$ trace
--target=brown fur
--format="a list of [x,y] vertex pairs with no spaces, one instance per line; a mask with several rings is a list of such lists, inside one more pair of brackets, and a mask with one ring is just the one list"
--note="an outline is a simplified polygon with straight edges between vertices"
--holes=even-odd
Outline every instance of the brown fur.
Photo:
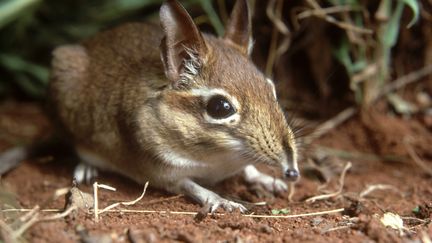
[[[167,188],[170,178],[167,168],[171,166],[163,161],[160,156],[165,151],[171,150],[183,156],[199,161],[204,160],[210,155],[225,153],[237,153],[226,143],[234,138],[245,145],[245,150],[240,152],[245,159],[253,163],[257,161],[277,165],[284,154],[293,164],[295,153],[294,137],[272,92],[272,86],[265,80],[265,76],[254,66],[247,53],[250,26],[245,26],[244,21],[238,20],[233,23],[247,30],[242,34],[235,34],[236,26],[229,27],[229,34],[223,38],[217,38],[211,35],[191,34],[186,31],[180,32],[189,41],[183,46],[179,45],[173,46],[176,37],[162,39],[165,33],[157,26],[139,23],[126,24],[99,34],[79,45],[61,46],[54,51],[52,65],[52,78],[50,84],[50,95],[59,120],[71,135],[71,140],[80,150],[89,152],[98,156],[107,163],[104,167],[119,172],[140,182],[150,180],[152,185]],[[205,104],[202,97],[190,94],[190,89],[217,88],[236,98],[240,104],[239,113],[241,118],[239,124],[225,125],[208,123],[204,118]],[[183,61],[187,56],[183,47],[192,49],[202,63],[199,74],[190,83],[178,85],[179,73],[184,72]],[[234,173],[244,165],[235,166],[236,161],[231,161]],[[159,47],[162,40],[162,61]],[[190,25],[186,22],[185,27],[179,26],[174,28],[186,28]]]

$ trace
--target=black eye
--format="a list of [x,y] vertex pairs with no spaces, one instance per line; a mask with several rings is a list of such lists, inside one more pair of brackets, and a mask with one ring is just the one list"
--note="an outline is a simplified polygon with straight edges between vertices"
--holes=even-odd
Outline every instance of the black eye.
[[206,109],[208,114],[212,117],[216,119],[221,119],[226,118],[230,116],[236,112],[235,108],[233,106],[224,96],[220,95],[215,95],[209,99]]

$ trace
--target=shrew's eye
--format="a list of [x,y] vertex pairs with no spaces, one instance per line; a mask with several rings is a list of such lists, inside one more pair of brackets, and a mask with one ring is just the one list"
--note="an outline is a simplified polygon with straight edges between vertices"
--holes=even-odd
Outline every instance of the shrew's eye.
[[211,97],[208,101],[206,109],[209,116],[216,119],[221,119],[226,118],[234,114],[236,111],[232,104],[223,96],[221,95],[216,95]]

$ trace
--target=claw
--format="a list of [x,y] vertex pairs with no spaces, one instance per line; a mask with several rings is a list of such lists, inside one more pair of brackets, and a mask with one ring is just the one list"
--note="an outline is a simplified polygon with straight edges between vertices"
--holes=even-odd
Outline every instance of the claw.
[[210,206],[210,213],[212,213],[212,214],[216,212],[218,208],[222,208],[228,212],[232,212],[237,209],[240,210],[241,213],[244,213],[248,211],[246,207],[239,203],[238,203],[219,197],[215,198],[212,198],[207,201],[207,205],[208,203]]

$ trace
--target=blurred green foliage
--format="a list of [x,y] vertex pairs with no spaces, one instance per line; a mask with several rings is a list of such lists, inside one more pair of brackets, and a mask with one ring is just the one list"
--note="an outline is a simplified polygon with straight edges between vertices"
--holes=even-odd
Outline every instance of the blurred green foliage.
[[[348,21],[354,23],[357,27],[364,28],[368,28],[373,26],[366,26],[366,22],[372,22],[364,19],[368,16],[372,15],[375,19],[378,25],[373,27],[374,32],[374,35],[358,37],[355,41],[350,41],[349,35],[342,37],[339,47],[334,50],[334,55],[345,68],[350,79],[350,87],[354,91],[356,102],[360,105],[368,106],[379,94],[384,86],[389,80],[389,71],[391,64],[391,50],[396,44],[401,26],[401,20],[403,11],[406,6],[413,12],[412,17],[407,27],[409,28],[416,23],[419,17],[419,2],[416,0],[381,0],[378,8],[374,16],[370,13],[366,15],[361,12],[355,12],[350,15]],[[329,0],[334,6],[351,6],[353,9],[361,5],[361,0]]]
[[[134,20],[157,19],[159,7],[163,0],[67,0],[63,1],[51,0],[1,0],[0,5],[0,97],[15,95],[17,90],[26,97],[38,99],[43,98],[49,75],[50,54],[54,47],[62,44],[76,42],[106,28],[120,23]],[[352,11],[340,13],[337,18],[358,28],[368,30],[372,34],[357,33],[346,28],[333,51],[334,56],[345,68],[348,75],[351,88],[359,105],[368,105],[378,94],[389,79],[391,63],[391,52],[397,41],[400,29],[403,10],[407,7],[412,13],[412,17],[407,27],[412,26],[419,19],[419,0],[381,0],[374,3],[378,8],[372,12],[364,13],[368,10],[365,1],[360,0],[327,0],[322,2],[338,7],[350,7]],[[222,23],[214,6],[216,1],[204,0],[182,0],[181,2],[187,9],[198,8],[203,14],[200,18],[200,23],[204,19],[212,26],[217,34],[222,35],[224,30]],[[287,11],[283,16],[291,16]],[[265,9],[256,9],[257,13]]]
[[[10,92],[18,90],[20,94],[27,98],[38,99],[43,98],[49,75],[50,52],[58,45],[76,42],[110,26],[123,22],[135,20],[144,20],[150,18],[157,18],[158,11],[163,0],[67,0],[63,1],[53,0],[1,0],[0,5],[0,97],[5,97],[17,94]],[[201,8],[206,13],[208,21],[212,24],[218,34],[223,32],[223,27],[210,1],[206,0],[187,0],[181,2],[187,8],[196,6]]]

